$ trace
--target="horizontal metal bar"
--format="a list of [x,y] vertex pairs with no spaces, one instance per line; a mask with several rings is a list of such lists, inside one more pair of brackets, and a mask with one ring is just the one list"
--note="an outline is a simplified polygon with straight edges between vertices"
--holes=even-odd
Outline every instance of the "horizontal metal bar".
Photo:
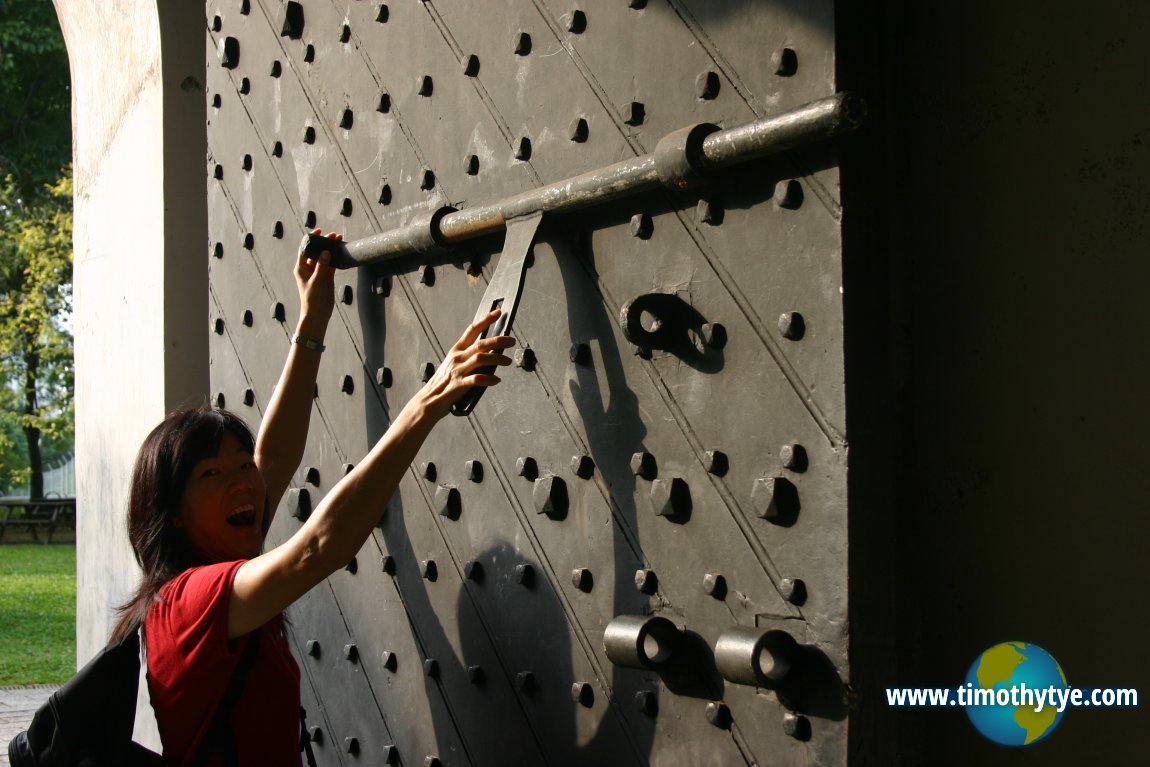
[[[488,204],[465,210],[444,209],[400,228],[346,243],[345,250],[332,262],[339,267],[352,267],[399,258],[426,251],[432,247],[449,245],[504,230],[506,220],[533,212],[564,213],[647,191],[662,184],[653,152]],[[724,168],[826,139],[858,127],[864,111],[861,102],[847,94],[840,93],[775,116],[764,118],[733,128],[714,132],[703,138],[699,163],[701,173]]]

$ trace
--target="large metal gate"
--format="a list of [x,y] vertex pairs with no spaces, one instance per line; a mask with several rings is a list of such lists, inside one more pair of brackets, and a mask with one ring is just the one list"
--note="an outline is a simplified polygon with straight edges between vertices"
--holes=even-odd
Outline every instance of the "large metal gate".
[[[834,144],[823,142],[732,168],[693,190],[658,189],[542,221],[516,322],[516,362],[467,418],[449,418],[434,431],[392,500],[380,499],[381,526],[349,566],[312,591],[289,615],[303,675],[303,696],[320,764],[845,764],[847,751],[847,479],[838,171]],[[833,3],[679,0],[333,1],[213,0],[207,4],[211,379],[216,401],[258,424],[281,367],[298,309],[291,267],[303,228],[319,226],[354,239],[395,229],[448,205],[463,211],[654,151],[663,136],[702,121],[728,129],[835,94]],[[503,237],[493,234],[458,247],[342,271],[316,398],[309,451],[271,533],[281,541],[376,439],[470,320],[499,261]]]

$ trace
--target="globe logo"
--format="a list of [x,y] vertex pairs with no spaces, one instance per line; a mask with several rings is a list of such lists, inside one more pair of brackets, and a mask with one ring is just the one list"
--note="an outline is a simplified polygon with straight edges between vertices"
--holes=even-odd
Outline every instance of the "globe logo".
[[[1005,746],[1025,746],[1040,741],[1054,731],[1064,715],[1048,699],[1041,711],[1034,711],[1037,706],[1033,700],[1007,699],[1011,690],[1067,689],[1066,678],[1057,661],[1042,647],[1028,642],[1012,641],[994,645],[982,653],[970,667],[965,680],[970,694],[965,709],[974,727],[989,740]],[[995,705],[981,705],[993,696]]]

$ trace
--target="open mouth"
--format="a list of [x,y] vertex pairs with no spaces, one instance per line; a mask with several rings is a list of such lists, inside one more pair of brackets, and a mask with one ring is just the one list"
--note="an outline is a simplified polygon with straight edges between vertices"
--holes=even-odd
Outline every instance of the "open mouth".
[[237,527],[242,527],[253,526],[256,521],[256,512],[254,506],[247,506],[239,509],[235,512],[227,517],[226,522],[230,525]]

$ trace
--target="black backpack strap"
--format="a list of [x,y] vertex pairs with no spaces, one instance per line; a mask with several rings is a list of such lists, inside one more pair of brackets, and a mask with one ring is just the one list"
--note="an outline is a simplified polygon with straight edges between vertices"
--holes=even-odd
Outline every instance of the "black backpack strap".
[[218,748],[222,753],[225,765],[229,767],[238,767],[238,757],[235,740],[235,735],[230,723],[231,716],[243,690],[247,675],[254,664],[258,651],[260,640],[260,632],[258,628],[249,634],[246,646],[221,699],[212,722],[196,750],[195,754],[191,763],[192,767],[204,767],[212,755]]

